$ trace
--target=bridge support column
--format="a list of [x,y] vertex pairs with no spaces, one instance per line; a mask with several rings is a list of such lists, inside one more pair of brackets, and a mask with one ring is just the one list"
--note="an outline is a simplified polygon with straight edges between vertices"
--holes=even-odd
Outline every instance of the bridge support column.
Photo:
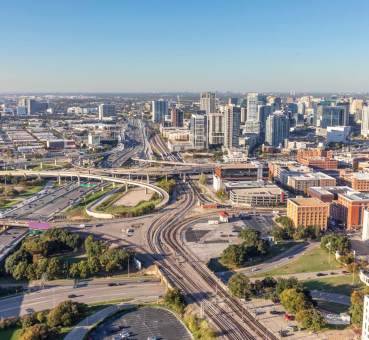
[[80,178],[79,174],[77,178],[78,184],[79,187],[81,183],[80,182]]
[[128,176],[128,179],[131,180],[131,174],[129,172]]
[[54,160],[54,164],[56,167],[56,157]]
[[24,169],[25,170],[27,170],[27,164],[25,164]]
[[168,175],[166,173],[165,178],[167,182],[168,180]]
[[129,184],[125,183],[125,192],[128,192],[128,185]]
[[115,188],[115,182],[113,182],[113,188]]
[[40,162],[40,168],[42,171],[43,167],[43,162]]
[[147,180],[148,185],[150,182],[149,178],[149,174],[147,174],[147,179],[146,177]]
[[58,184],[61,185],[61,177],[59,174],[58,179]]

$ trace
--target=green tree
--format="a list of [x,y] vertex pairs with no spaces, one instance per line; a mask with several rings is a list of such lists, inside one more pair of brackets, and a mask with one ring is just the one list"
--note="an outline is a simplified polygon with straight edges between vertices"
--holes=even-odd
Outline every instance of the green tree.
[[220,262],[224,265],[232,268],[241,266],[245,261],[246,260],[244,250],[242,246],[243,245],[230,245],[225,249],[224,249],[220,257]]
[[323,236],[321,239],[321,247],[326,250],[332,252],[330,253],[335,253],[337,250],[341,255],[345,255],[349,253],[351,249],[351,243],[349,237],[345,235],[337,234],[330,234]]
[[62,302],[48,313],[47,323],[49,327],[59,327],[57,326],[69,327],[75,324],[79,319],[83,317],[87,309],[87,305],[69,300]]
[[251,289],[250,282],[249,278],[245,275],[241,273],[237,273],[233,275],[232,276],[228,283],[228,288],[232,295],[241,298],[248,299],[251,295]]
[[294,225],[293,220],[290,218],[286,216],[281,216],[276,218],[276,222],[282,225],[282,226],[287,228],[288,227],[293,227]]
[[315,332],[319,331],[325,326],[325,322],[324,318],[319,311],[313,308],[308,308],[310,309],[303,309],[298,311],[296,315],[296,319],[302,327]]
[[48,262],[47,271],[47,275],[49,279],[55,279],[63,274],[63,265],[61,261],[58,257],[52,257]]
[[306,309],[311,306],[309,302],[308,302],[304,293],[297,290],[293,288],[289,289],[285,289],[280,295],[280,301],[284,308],[289,312],[295,314],[300,310],[302,309]]
[[38,321],[35,316],[35,314],[28,314],[30,315],[26,315],[22,317],[21,318],[21,324],[23,329],[30,327],[37,323],[38,323]]
[[182,292],[177,288],[173,288],[175,289],[169,289],[165,295],[164,298],[164,302],[169,306],[179,313],[183,313],[184,312],[185,304],[184,298]]

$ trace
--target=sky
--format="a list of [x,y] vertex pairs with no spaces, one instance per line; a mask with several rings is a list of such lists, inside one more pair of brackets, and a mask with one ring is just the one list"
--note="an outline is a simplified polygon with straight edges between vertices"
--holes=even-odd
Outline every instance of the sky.
[[51,0],[1,0],[0,8],[0,92],[120,92],[235,91],[239,92],[260,91],[369,92],[369,0]]

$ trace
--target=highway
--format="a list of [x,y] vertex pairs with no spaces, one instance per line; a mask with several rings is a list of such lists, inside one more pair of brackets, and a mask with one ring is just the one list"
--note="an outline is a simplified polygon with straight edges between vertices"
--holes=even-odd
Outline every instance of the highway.
[[101,283],[81,285],[79,288],[73,288],[73,285],[61,285],[50,288],[46,288],[38,291],[0,299],[0,318],[24,315],[33,311],[39,311],[53,308],[59,303],[68,299],[89,304],[99,302],[117,300],[139,298],[143,299],[151,297],[154,301],[164,294],[164,287],[158,282],[149,281],[145,282],[137,282],[137,280],[122,280],[121,285],[111,286],[105,282]]
[[187,299],[197,304],[204,314],[212,323],[220,335],[219,338],[244,340],[261,338],[266,339],[277,339],[241,305],[239,301],[231,296],[221,282],[192,254],[183,246],[182,232],[195,217],[184,218],[193,206],[196,199],[192,185],[182,184],[183,196],[177,208],[172,211],[153,220],[147,232],[147,244],[149,250],[165,275],[173,285],[178,287],[184,292]]

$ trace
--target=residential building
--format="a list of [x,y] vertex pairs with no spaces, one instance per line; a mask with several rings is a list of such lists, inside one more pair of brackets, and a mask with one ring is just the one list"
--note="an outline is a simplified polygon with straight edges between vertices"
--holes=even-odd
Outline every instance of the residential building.
[[225,122],[223,113],[218,112],[208,113],[208,134],[209,142],[208,140],[209,145],[223,145],[224,143],[224,130]]
[[363,135],[365,137],[369,137],[369,106],[364,106],[362,110],[361,130],[361,135]]
[[248,93],[247,96],[247,121],[258,121],[258,111],[259,97],[258,93]]
[[201,112],[197,113],[192,114],[191,119],[191,141],[193,148],[199,150],[205,149],[208,147],[207,122],[207,115]]
[[276,112],[269,116],[266,121],[265,137],[265,141],[269,146],[277,147],[283,143],[285,139],[289,137],[289,121],[287,117],[281,112]]
[[354,190],[362,192],[369,192],[369,173],[360,172],[356,172],[352,174],[351,181],[351,185]]
[[216,98],[215,93],[209,92],[202,92],[200,96],[200,109],[201,111],[205,111],[207,115],[208,114],[214,112],[216,112]]
[[184,117],[184,112],[181,110],[177,108],[172,108],[171,111],[171,123],[172,127],[183,127]]
[[320,227],[320,229],[324,230],[327,228],[327,224],[329,215],[329,203],[325,203],[320,200],[316,198],[301,198],[289,198],[287,201],[287,215],[293,222],[295,227],[299,227],[301,226],[306,227],[311,226]]
[[304,149],[298,150],[297,154],[296,159],[299,163],[312,168],[327,170],[336,170],[338,167],[338,161],[333,158],[333,151],[327,151],[323,149],[319,148],[308,148]]
[[315,173],[299,173],[292,176],[288,176],[287,182],[287,186],[297,193],[307,194],[308,188],[317,186],[321,187],[328,186],[336,186],[336,179],[328,175],[321,172],[317,172]]
[[366,207],[363,211],[363,218],[362,235],[362,241],[368,241],[369,239],[369,209],[367,208]]
[[240,107],[232,105],[226,105],[224,117],[225,119],[224,130],[224,146],[228,148],[237,147],[239,146],[240,124]]
[[116,114],[115,105],[111,104],[100,104],[98,108],[99,121],[104,119],[104,117],[108,117],[115,116]]
[[164,123],[165,119],[165,117],[168,113],[168,101],[161,99],[157,100],[153,100],[152,103],[152,121],[159,124]]

